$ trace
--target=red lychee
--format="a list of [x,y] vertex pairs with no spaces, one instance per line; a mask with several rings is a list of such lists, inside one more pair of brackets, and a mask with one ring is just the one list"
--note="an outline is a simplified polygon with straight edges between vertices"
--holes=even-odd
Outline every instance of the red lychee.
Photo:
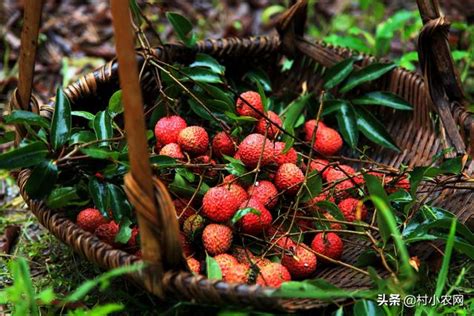
[[[337,154],[341,149],[343,145],[343,140],[339,133],[334,129],[330,128],[326,126],[320,122],[317,129],[315,141],[313,147],[317,152],[325,156],[332,156]],[[314,130],[315,124],[314,120],[306,122],[305,127],[306,139],[309,143],[312,139],[312,135]]]
[[236,150],[235,143],[233,139],[225,132],[218,132],[214,137],[212,143],[213,154],[217,157],[219,158],[223,156],[224,155],[228,156],[232,156],[235,154]]
[[270,140],[264,136],[260,134],[250,134],[242,141],[239,147],[238,153],[242,162],[248,167],[252,168],[257,166],[260,159],[260,166],[264,166],[267,165],[273,161],[273,147]]
[[229,271],[238,264],[239,264],[236,258],[229,254],[220,254],[214,257],[221,270],[223,278],[225,278]]
[[312,171],[316,170],[320,173],[321,173],[324,180],[326,180],[328,172],[333,168],[329,165],[329,161],[322,159],[313,159],[310,164],[310,171]]
[[[264,109],[260,95],[254,91],[248,91],[241,94],[240,95],[236,102],[236,112],[241,116],[250,116],[258,119],[262,117],[260,113],[264,113]],[[241,100],[244,99],[245,101]],[[247,105],[250,104],[251,106]]]
[[315,254],[301,245],[299,245],[294,249],[294,253],[290,254],[284,254],[281,262],[283,266],[287,268],[293,278],[298,279],[302,279],[310,277],[315,271],[317,266],[317,259]]
[[208,134],[205,129],[199,126],[191,126],[185,128],[181,130],[178,136],[178,143],[181,147],[181,149],[191,154],[198,155],[204,154],[208,150],[209,140]]
[[175,143],[170,143],[166,145],[159,151],[159,155],[162,155],[181,160],[182,159],[186,158],[185,157],[179,145]]
[[187,127],[187,124],[185,120],[179,116],[172,116],[168,117],[164,117],[159,120],[156,124],[154,130],[155,136],[160,145],[165,145],[171,143],[177,143],[179,134],[183,129]]
[[253,213],[249,213],[245,215],[240,219],[239,224],[243,233],[253,235],[257,235],[262,234],[265,229],[269,227],[272,221],[272,215],[260,201],[254,198],[240,204],[240,209],[251,208],[257,210],[261,214],[257,215]]
[[335,203],[335,201],[334,197],[330,196],[329,197],[327,193],[320,193],[319,195],[314,197],[305,204],[308,206],[308,209],[314,212],[324,211],[321,208],[315,204],[322,201],[326,201],[330,202]]
[[278,263],[271,263],[261,268],[261,269],[256,281],[257,284],[263,286],[275,287],[276,288],[280,287],[283,282],[291,281],[291,276],[288,270],[282,264]]
[[290,163],[285,163],[280,166],[277,171],[274,180],[274,182],[277,188],[282,191],[285,190],[285,194],[286,193],[290,195],[295,195],[298,191],[301,185],[304,180],[304,175],[300,168],[294,164]]
[[346,198],[339,203],[338,206],[347,221],[352,222],[355,220],[359,220],[363,221],[366,219],[367,215],[367,209],[365,205],[360,201],[358,199],[352,198]]
[[191,257],[187,259],[187,263],[190,270],[192,272],[195,274],[200,274],[201,266],[200,262],[196,259]]
[[232,266],[232,268],[228,270],[223,279],[225,281],[229,283],[242,283],[244,284],[248,282],[250,273],[250,270],[248,266],[244,264],[236,264]]
[[260,134],[264,135],[266,134],[269,139],[274,139],[277,135],[280,130],[274,125],[276,125],[280,127],[282,126],[282,122],[280,118],[276,113],[272,111],[268,111],[267,116],[270,121],[274,123],[273,124],[268,121],[267,119],[262,117],[257,123],[256,126],[255,131]]
[[216,255],[221,254],[226,252],[230,249],[232,242],[233,236],[232,229],[227,226],[219,224],[209,224],[203,229],[202,239],[205,250],[211,255]]
[[102,224],[96,228],[95,232],[94,232],[97,237],[103,241],[116,248],[120,246],[115,240],[120,228],[118,224],[116,222],[112,221],[111,222],[104,224]]
[[77,225],[79,226],[83,229],[90,232],[94,232],[100,225],[105,224],[109,222],[109,220],[107,219],[101,214],[99,210],[92,208],[86,208],[78,213],[76,220]]
[[357,185],[360,185],[364,183],[364,178],[360,175],[355,176],[356,172],[352,167],[345,165],[340,165],[333,168],[328,171],[326,175],[326,179],[328,183],[338,182],[335,187],[337,191],[345,191],[350,189]]
[[205,216],[215,222],[225,222],[231,219],[239,207],[242,202],[242,199],[247,196],[246,190],[235,184],[229,185],[231,186],[226,185],[212,188],[207,191],[203,199],[203,207],[202,211]]
[[297,153],[294,148],[291,147],[287,152],[283,153],[284,150],[286,145],[284,142],[276,142],[273,147],[274,153],[274,161],[277,165],[281,165],[285,163],[289,163],[296,164],[298,158]]
[[180,234],[180,241],[183,251],[184,255],[186,258],[192,256],[194,253],[195,252],[190,241],[187,238],[181,231]]
[[327,233],[318,233],[314,238],[311,244],[311,247],[315,252],[336,260],[340,260],[343,252],[343,243],[339,236],[334,233],[331,232]]
[[277,205],[278,199],[278,192],[276,186],[272,182],[265,180],[261,180],[263,181],[258,181],[252,185],[248,188],[247,192],[250,198],[254,197],[261,202],[267,207],[271,209]]

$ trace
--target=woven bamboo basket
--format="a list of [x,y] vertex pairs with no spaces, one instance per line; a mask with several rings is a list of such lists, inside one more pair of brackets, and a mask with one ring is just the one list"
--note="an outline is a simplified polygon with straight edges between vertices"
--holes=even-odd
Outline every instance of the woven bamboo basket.
[[[278,25],[279,36],[236,38],[200,41],[192,49],[180,44],[169,44],[152,50],[133,52],[133,35],[128,13],[127,1],[112,1],[112,11],[115,29],[120,35],[117,39],[118,61],[114,60],[67,87],[65,91],[73,108],[79,110],[98,111],[97,104],[106,104],[112,93],[121,88],[124,94],[125,112],[125,124],[130,150],[131,172],[125,179],[127,193],[136,211],[140,228],[143,257],[149,268],[129,276],[136,282],[159,297],[172,297],[199,302],[253,306],[260,309],[288,311],[292,312],[320,307],[328,303],[312,299],[283,299],[272,296],[275,290],[256,285],[228,284],[192,274],[187,269],[178,240],[178,225],[173,208],[156,201],[170,199],[166,187],[151,177],[150,168],[141,157],[148,155],[144,133],[144,122],[141,97],[145,106],[158,94],[156,85],[152,84],[152,73],[145,67],[140,78],[140,90],[136,63],[140,68],[148,57],[171,63],[189,63],[197,53],[205,53],[213,56],[225,65],[229,71],[239,72],[257,65],[268,71],[273,82],[274,91],[297,91],[305,80],[309,91],[320,91],[323,70],[346,58],[358,54],[346,49],[306,41],[303,36],[306,2],[299,1],[283,14]],[[375,146],[371,154],[373,160],[398,168],[402,164],[412,167],[429,163],[433,155],[448,147],[456,148],[452,155],[464,155],[473,145],[466,147],[466,140],[474,137],[474,118],[464,110],[465,99],[455,71],[446,38],[449,24],[440,14],[436,2],[419,0],[418,4],[424,23],[419,42],[419,54],[424,76],[398,67],[374,84],[374,88],[395,93],[410,102],[414,108],[413,113],[401,113],[382,109],[377,114],[402,151],[398,153]],[[24,189],[31,170],[21,170],[18,181],[23,197],[41,224],[60,240],[89,260],[106,269],[134,264],[138,258],[123,251],[115,249],[79,227],[61,212],[48,209],[43,202],[29,198]],[[36,40],[39,23],[40,1],[29,1],[25,14],[25,28],[22,34],[22,58],[20,74],[20,86],[11,99],[11,107],[39,112],[44,117],[51,118],[54,109],[51,105],[40,105],[34,97],[30,98]],[[448,209],[464,222],[472,216],[474,208],[474,184],[463,183],[456,187],[446,188],[433,197],[435,205]],[[372,282],[368,276],[339,266],[320,269],[316,276],[342,288],[351,289],[369,288]],[[290,73],[283,76],[276,70],[281,56],[288,56],[295,61]],[[346,252],[343,258],[344,262],[353,263],[366,245],[362,243]],[[440,133],[429,117],[435,112],[442,120]],[[375,61],[372,56],[364,56],[357,64],[362,67]],[[474,163],[465,165],[465,174],[473,175]],[[417,256],[426,257],[431,253],[424,246]],[[120,74],[127,74],[128,79],[119,80]],[[25,134],[18,129],[19,138]]]

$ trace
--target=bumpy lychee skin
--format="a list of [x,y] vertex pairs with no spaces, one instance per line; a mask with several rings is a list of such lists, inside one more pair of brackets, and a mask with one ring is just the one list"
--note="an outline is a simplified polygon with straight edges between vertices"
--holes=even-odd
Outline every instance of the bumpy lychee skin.
[[243,140],[239,146],[238,152],[240,159],[246,166],[251,168],[256,167],[260,158],[261,160],[260,165],[263,166],[267,165],[273,161],[273,147],[270,140],[264,136],[260,134],[250,134]]
[[232,229],[227,226],[219,224],[209,224],[203,229],[202,239],[205,250],[211,255],[216,255],[221,254],[226,252],[230,249],[232,242],[233,236]]
[[126,248],[127,252],[134,252],[138,250],[137,238],[139,234],[139,228],[137,227],[133,227],[131,232],[131,236],[127,243]]
[[329,172],[332,168],[329,164],[329,161],[328,161],[324,159],[313,159],[309,165],[310,171],[318,170],[317,171],[322,174],[323,179],[326,180],[327,176]]
[[[341,149],[343,145],[343,141],[341,136],[336,130],[326,126],[321,122],[319,122],[318,129],[317,127],[313,148],[319,153],[326,156],[332,156],[337,154]],[[315,126],[315,120],[311,120],[306,123],[304,128],[306,133],[305,137],[308,142],[312,141],[312,137]]]
[[340,237],[334,233],[330,232],[328,233],[318,233],[314,238],[311,244],[311,247],[315,252],[336,260],[340,259],[342,255],[344,246],[342,241]]
[[213,154],[217,157],[219,158],[223,156],[223,155],[232,156],[235,154],[236,150],[234,143],[234,140],[227,133],[223,132],[218,132],[214,137],[212,143]]
[[308,207],[308,211],[309,210],[313,212],[317,212],[324,211],[322,208],[315,204],[319,203],[317,202],[325,201],[335,203],[335,201],[334,197],[330,196],[329,197],[327,193],[322,193],[317,196],[313,197],[312,199],[305,203]]
[[285,254],[282,259],[281,264],[287,268],[291,275],[295,279],[302,279],[310,277],[315,271],[317,266],[317,259],[316,255],[309,250],[304,247],[300,245],[295,248],[293,254]]
[[192,272],[195,274],[200,274],[201,266],[200,262],[196,259],[191,257],[187,259],[187,263],[189,268],[190,268],[191,272]]
[[165,145],[171,143],[177,143],[179,134],[183,129],[187,127],[187,124],[185,120],[179,116],[170,116],[168,117],[163,117],[156,123],[154,131],[156,139],[161,145]]
[[235,264],[226,274],[223,278],[223,280],[229,283],[248,283],[249,279],[250,271],[249,266],[245,264]]
[[291,281],[291,276],[288,270],[282,264],[278,263],[271,263],[261,268],[261,269],[256,281],[257,285],[279,288],[283,282]]
[[192,256],[194,253],[195,252],[193,248],[191,243],[184,234],[185,233],[180,232],[180,241],[183,251],[184,254],[186,258]]
[[120,229],[118,224],[113,221],[110,222],[99,226],[98,226],[94,232],[97,237],[103,241],[116,248],[118,249],[119,245],[116,241],[115,243],[115,238],[117,235]]
[[235,197],[236,200],[239,201],[239,204],[247,200],[248,198],[248,194],[244,188],[241,185],[234,183],[230,185],[225,185],[228,189]]
[[207,151],[209,143],[209,138],[208,134],[205,129],[199,126],[191,126],[181,130],[178,136],[178,143],[183,150],[191,154],[198,155],[203,154]]
[[100,225],[105,224],[109,222],[109,220],[104,217],[100,212],[99,210],[92,208],[88,208],[79,212],[76,218],[76,223],[83,229],[90,232],[94,232]]
[[359,208],[358,206],[360,201],[358,199],[352,198],[346,198],[339,203],[338,206],[347,221],[352,222],[355,220],[359,220],[363,221],[366,219],[367,215],[367,210],[366,206],[362,204]]
[[[239,98],[237,98],[236,105],[236,112],[241,116],[250,116],[259,119],[261,118],[261,115],[257,112],[264,113],[264,109],[260,95],[254,91],[248,91],[241,94]],[[251,106],[250,106],[245,102],[241,99],[245,99]],[[258,110],[258,112],[256,111],[254,109]]]
[[204,229],[205,225],[205,220],[201,215],[197,214],[193,214],[186,219],[183,225],[183,231],[186,235],[187,236],[192,239]]
[[175,199],[177,200],[173,200],[173,202],[180,225],[183,225],[187,218],[194,214],[196,214],[196,212],[192,206],[190,204],[188,207],[189,201],[190,200],[184,199]]
[[263,181],[258,181],[252,185],[248,188],[247,192],[250,198],[254,198],[260,201],[267,207],[271,209],[277,205],[278,199],[278,190],[272,182],[265,180],[261,180]]
[[[268,138],[273,139],[275,138],[280,130],[274,125],[276,125],[280,127],[282,126],[282,121],[278,115],[274,112],[269,110],[267,114],[268,120],[265,118],[261,118],[257,123],[255,129],[256,132],[260,134],[265,135],[266,134]],[[269,120],[274,123],[273,124],[269,122]]]
[[159,151],[159,155],[163,155],[166,156],[180,160],[185,158],[185,157],[180,147],[177,143],[170,143],[166,145]]
[[326,181],[329,183],[338,182],[335,187],[337,191],[345,191],[351,189],[357,185],[361,185],[365,182],[361,175],[355,176],[356,172],[352,167],[345,165],[340,165],[336,167],[329,170],[326,175]]
[[[204,216],[215,222],[221,223],[230,220],[235,213],[238,209],[241,203],[241,197],[238,197],[240,189],[231,189],[237,185],[225,186],[213,187],[207,191],[203,198],[203,207],[202,212]],[[247,193],[242,189],[245,194]]]
[[298,158],[297,153],[294,148],[290,148],[287,152],[283,152],[285,148],[286,144],[283,142],[276,142],[273,147],[274,153],[274,161],[277,165],[281,165],[285,163],[289,163],[296,164]]
[[295,195],[298,191],[301,185],[304,180],[304,175],[300,168],[294,164],[290,163],[285,163],[280,166],[277,171],[274,180],[274,182],[277,188],[282,191],[285,190],[285,194],[286,193],[290,195]]
[[272,216],[270,212],[266,208],[263,203],[253,197],[240,205],[240,209],[252,208],[260,212],[259,216],[253,213],[249,213],[245,215],[240,219],[239,223],[242,232],[247,234],[254,235],[258,235],[262,234],[264,230],[268,228],[271,224],[272,220]]
[[236,258],[229,254],[220,254],[214,257],[221,270],[223,278],[225,278],[230,270],[234,267],[239,264]]

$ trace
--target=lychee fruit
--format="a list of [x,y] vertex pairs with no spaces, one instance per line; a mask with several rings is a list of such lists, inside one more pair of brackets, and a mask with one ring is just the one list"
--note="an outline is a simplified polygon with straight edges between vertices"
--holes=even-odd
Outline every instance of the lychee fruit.
[[174,199],[173,202],[175,209],[180,225],[183,225],[186,219],[192,215],[197,213],[196,212],[190,204],[188,207],[189,201],[190,200],[184,199]]
[[248,167],[252,168],[257,166],[260,160],[260,166],[264,166],[270,164],[273,160],[273,147],[270,140],[264,136],[260,134],[250,134],[241,142],[239,146],[238,153],[242,162]]
[[193,159],[193,164],[197,164],[208,165],[206,166],[195,167],[191,169],[191,170],[196,173],[203,173],[207,176],[209,177],[213,177],[217,176],[218,172],[214,169],[216,162],[216,161],[212,159],[207,155],[203,155],[197,157]]
[[223,280],[229,283],[247,283],[249,279],[250,271],[249,266],[245,264],[236,264],[231,268],[233,269],[229,269],[223,278]]
[[192,239],[198,234],[202,231],[205,225],[205,220],[201,215],[197,214],[193,214],[186,219],[183,225],[183,231],[186,235],[187,236]]
[[235,154],[236,150],[235,143],[233,139],[225,132],[218,132],[214,137],[212,141],[212,145],[213,153],[216,157],[220,158],[224,155],[228,156],[232,156]]
[[177,143],[179,134],[183,129],[187,127],[187,124],[185,120],[179,116],[170,116],[168,117],[163,117],[156,123],[154,131],[157,142],[161,145],[165,145],[171,143]]
[[317,170],[322,176],[325,181],[328,173],[332,168],[329,164],[329,161],[328,161],[324,159],[313,159],[310,164],[309,167],[311,172],[312,171]]
[[286,144],[283,142],[276,142],[273,147],[274,153],[274,161],[277,165],[281,165],[285,163],[289,163],[296,164],[298,158],[297,153],[294,148],[291,147],[287,152],[283,152],[285,148]]
[[342,225],[340,223],[332,222],[332,221],[336,220],[334,216],[328,212],[324,212],[326,213],[323,213],[323,217],[329,221],[330,225],[330,229],[335,230],[340,230],[342,229]]
[[277,205],[278,199],[278,190],[272,182],[266,180],[262,180],[256,182],[248,188],[247,192],[250,198],[255,198],[261,202],[267,207],[271,209]]
[[180,147],[177,143],[170,143],[166,145],[159,151],[159,155],[162,155],[181,160],[182,159],[186,158],[185,157]]
[[139,234],[139,228],[137,227],[133,227],[131,231],[131,236],[127,243],[127,244],[126,248],[127,252],[133,252],[137,250],[138,246],[137,242],[137,238]]
[[257,235],[262,234],[265,229],[269,227],[272,221],[272,216],[271,214],[262,202],[254,198],[252,198],[240,204],[240,209],[251,208],[256,210],[261,213],[258,215],[251,212],[246,214],[240,219],[239,223],[242,232],[248,234],[253,235]]
[[205,129],[199,126],[191,126],[185,128],[179,132],[178,139],[178,143],[183,150],[191,154],[198,155],[204,154],[208,150],[209,140],[208,134]]
[[226,254],[220,254],[215,256],[214,258],[219,266],[222,273],[223,278],[225,278],[229,271],[233,269],[235,266],[239,264],[236,258],[229,254],[224,253]]
[[319,195],[314,197],[305,204],[308,206],[308,209],[314,212],[318,212],[323,210],[317,205],[316,206],[317,203],[322,201],[326,201],[330,202],[335,203],[335,200],[333,196],[328,196],[328,194],[326,193],[320,193]]
[[196,259],[191,257],[187,259],[186,258],[188,266],[191,272],[192,272],[195,274],[200,274],[201,266],[200,262]]
[[[257,122],[255,130],[258,133],[264,135],[266,134],[267,138],[272,139],[274,139],[277,135],[280,130],[274,125],[276,125],[280,127],[282,126],[282,121],[278,115],[274,112],[272,111],[268,111],[267,115],[268,119],[264,118],[262,118]],[[270,119],[272,123],[269,122]]]
[[264,109],[260,95],[254,91],[248,91],[241,94],[240,95],[236,102],[236,112],[241,116],[248,116],[253,117],[258,119],[262,118],[260,113],[264,113]]
[[290,163],[285,163],[280,166],[277,171],[274,180],[276,187],[280,190],[290,195],[295,195],[298,191],[300,187],[304,180],[304,175],[300,168],[294,164]]
[[326,179],[328,183],[339,182],[335,185],[336,191],[345,191],[350,189],[357,185],[360,185],[364,183],[364,178],[360,175],[355,176],[356,172],[352,167],[345,165],[339,165],[338,167],[332,168],[328,171],[326,175]]
[[291,275],[295,279],[302,279],[310,277],[315,271],[317,266],[317,259],[316,255],[307,249],[303,246],[300,245],[295,248],[293,253],[289,254],[284,254],[280,263],[287,268]]
[[[341,149],[343,145],[343,141],[341,136],[336,130],[326,126],[320,122],[317,129],[315,141],[313,147],[316,151],[322,155],[327,156],[332,156],[337,154]],[[315,120],[312,120],[305,123],[306,139],[308,142],[312,140],[312,134],[314,130],[315,123],[308,123]]]
[[180,232],[180,241],[184,255],[185,257],[189,257],[193,255],[195,251],[194,250],[191,243],[184,234],[185,233]]
[[367,209],[365,205],[360,201],[358,199],[352,198],[346,198],[339,203],[338,206],[347,221],[352,222],[355,220],[359,220],[363,221],[366,219],[367,215]]
[[237,210],[242,202],[243,197],[247,196],[246,190],[235,184],[229,186],[227,185],[210,188],[205,194],[203,198],[202,213],[212,221],[221,223],[230,220]]
[[94,232],[97,237],[108,244],[118,249],[119,245],[115,240],[120,228],[118,224],[116,222],[112,221],[111,222],[103,224],[102,224],[96,228],[95,232]]
[[291,276],[288,270],[282,264],[278,263],[271,263],[263,267],[262,267],[257,277],[256,283],[259,285],[272,287],[279,288],[283,282],[291,281]]
[[100,225],[105,224],[109,222],[109,220],[102,215],[99,210],[92,208],[86,208],[78,213],[76,220],[77,225],[81,227],[83,229],[90,232],[94,232]]
[[208,224],[204,229],[202,235],[202,239],[205,250],[211,255],[216,255],[221,254],[226,252],[230,249],[232,242],[233,236],[232,229],[227,226],[219,224]]
[[[314,130],[316,126],[316,121],[317,120],[313,119],[305,122],[303,129],[304,129],[305,136],[305,140],[307,141],[311,141]],[[327,126],[321,121],[318,122],[318,127],[323,128],[327,128]]]
[[311,248],[317,253],[325,256],[335,260],[340,260],[343,252],[343,243],[341,239],[337,234],[330,232],[326,233],[318,233],[314,238],[311,244]]

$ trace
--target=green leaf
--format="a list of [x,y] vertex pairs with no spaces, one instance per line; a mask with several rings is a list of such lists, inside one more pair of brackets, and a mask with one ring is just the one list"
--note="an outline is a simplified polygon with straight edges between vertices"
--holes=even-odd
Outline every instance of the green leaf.
[[73,116],[75,116],[83,118],[90,121],[94,120],[95,116],[95,115],[89,112],[85,111],[72,111],[71,114]]
[[[343,214],[335,203],[328,201],[320,201],[316,203],[316,206],[322,209],[327,211],[329,213],[337,220],[342,221],[346,221],[346,220]],[[346,226],[342,224],[340,224],[344,227]]]
[[400,151],[390,135],[385,128],[371,113],[364,109],[360,107],[355,108],[357,116],[357,124],[358,128],[364,135],[366,137],[373,142],[384,147],[391,149],[397,152]]
[[150,164],[154,165],[159,168],[163,168],[172,167],[177,165],[176,159],[172,158],[168,156],[158,155],[159,156],[154,156],[150,158]]
[[166,16],[168,20],[171,24],[179,39],[183,41],[187,46],[191,46],[195,44],[196,39],[192,32],[193,27],[190,21],[183,16],[177,13],[173,12],[166,12]]
[[115,238],[115,242],[126,244],[130,239],[132,234],[132,230],[130,227],[131,223],[132,224],[131,220],[127,217],[123,217],[121,222],[119,231],[116,236]]
[[193,99],[188,99],[188,104],[189,104],[192,111],[198,116],[204,119],[209,121],[213,121],[214,119],[204,108]]
[[304,193],[301,201],[306,202],[317,196],[321,193],[322,187],[322,179],[317,170],[311,172],[308,176],[305,187],[305,193]]
[[[94,129],[96,136],[97,140],[104,140],[112,138],[113,136],[112,119],[108,111],[101,111],[96,114],[96,116],[94,120]],[[107,145],[108,147],[109,143],[105,141],[98,144],[102,147]]]
[[[72,204],[78,202],[79,198],[76,187],[60,187],[53,190],[48,197],[46,203],[47,206],[53,209],[61,208]],[[89,201],[85,201],[86,203]]]
[[340,91],[341,93],[345,93],[362,84],[371,81],[375,80],[379,78],[383,75],[395,68],[397,66],[394,64],[388,64],[374,63],[358,71],[353,73],[348,79],[346,84]]
[[57,150],[59,148],[67,142],[70,136],[72,120],[71,119],[71,107],[69,101],[67,97],[62,90],[58,88],[56,98],[55,107],[52,119],[51,126],[51,133],[50,138],[52,147]]
[[14,110],[11,114],[4,117],[5,124],[24,124],[36,126],[39,126],[43,128],[48,129],[50,124],[47,119],[35,113],[28,111],[18,110]]
[[438,275],[435,293],[435,297],[441,297],[444,288],[446,283],[450,266],[450,262],[452,254],[453,249],[456,230],[456,225],[457,221],[455,217],[452,220],[450,229],[444,253],[442,265]]
[[223,83],[221,77],[210,70],[205,68],[185,68],[181,70],[187,77],[183,78],[182,81],[189,81],[190,79],[201,83]]
[[324,88],[328,90],[333,88],[338,85],[343,81],[349,76],[353,69],[354,59],[350,58],[338,63],[330,68],[326,71],[323,77],[324,84]]
[[277,14],[281,13],[285,11],[285,7],[281,5],[271,5],[264,9],[261,16],[261,21],[262,19],[263,24],[268,24],[273,16]]
[[370,52],[370,48],[368,46],[366,42],[365,42],[361,39],[357,37],[349,35],[350,36],[342,36],[338,34],[332,34],[332,35],[324,37],[324,42],[334,45],[339,46],[345,47],[364,53],[368,53]]
[[231,224],[234,225],[241,219],[246,215],[250,213],[260,216],[261,214],[261,212],[253,208],[249,207],[246,208],[242,209],[241,209],[236,212],[233,216],[231,220]]
[[124,108],[122,100],[122,90],[119,90],[115,92],[114,93],[109,100],[108,106],[108,110],[112,118],[119,114],[123,113],[124,109]]
[[96,140],[96,138],[95,133],[87,130],[85,131],[80,131],[71,135],[71,137],[69,141],[69,145],[85,143],[88,143]]
[[[388,209],[389,212],[393,212],[393,210],[390,206],[390,202],[381,182],[377,177],[369,174],[364,174],[364,179],[371,198],[374,196],[378,197],[384,204]],[[377,223],[379,228],[380,234],[385,244],[386,244],[391,235],[391,231],[381,211],[377,209]]]
[[358,300],[354,305],[353,310],[354,316],[384,316],[385,314],[384,310],[374,302],[370,300]]
[[107,209],[107,192],[105,183],[101,182],[96,178],[95,177],[91,177],[88,184],[88,190],[96,208],[100,211],[102,215],[108,218],[109,216]]
[[107,149],[96,148],[90,147],[92,148],[81,148],[81,152],[88,156],[92,158],[108,160],[110,159],[113,160],[118,160],[119,158],[119,153],[114,151],[107,150]]
[[377,91],[379,92],[371,92],[354,99],[352,101],[353,104],[362,105],[379,105],[392,108],[399,110],[407,110],[409,111],[413,109],[411,104],[406,101],[398,96],[392,93],[388,92],[383,92]]
[[107,209],[111,209],[113,217],[116,222],[120,222],[123,217],[130,217],[131,215],[132,208],[122,188],[114,184],[110,183],[106,183],[105,185],[107,197],[106,202]]
[[324,300],[332,300],[338,298],[347,298],[370,297],[370,291],[362,290],[349,290],[341,289],[333,285],[322,279],[312,279],[314,280],[296,281],[284,282],[278,290],[271,294],[272,296],[286,298],[310,298]]
[[255,83],[258,82],[263,88],[266,92],[271,92],[272,90],[271,85],[272,87],[271,81],[266,72],[261,69],[257,69],[255,70],[249,71],[244,77]]
[[56,163],[51,160],[47,161],[45,160],[36,166],[33,170],[25,185],[25,189],[29,196],[34,199],[40,199],[44,197],[50,193],[56,182],[58,177],[58,169]]
[[250,116],[239,116],[232,112],[226,111],[224,114],[229,118],[235,121],[250,122],[255,122],[259,120],[255,118]]
[[[304,94],[300,96],[295,100],[291,103],[290,103],[286,109],[286,114],[285,114],[282,128],[287,131],[287,133],[294,136],[295,134],[294,129],[297,121],[306,105],[308,104],[312,94]],[[294,142],[294,138],[288,135],[284,135],[283,139],[285,143],[285,147],[284,151],[288,150],[292,146]]]
[[220,64],[217,60],[209,55],[200,53],[199,52],[196,56],[195,61],[189,66],[192,67],[204,67],[208,68],[218,75],[224,75],[225,71],[225,67]]
[[5,153],[0,154],[0,169],[12,170],[19,168],[25,168],[29,167],[34,166],[40,163],[45,159],[48,154],[48,150],[46,146],[43,142],[38,141]]
[[349,145],[353,149],[357,146],[359,133],[358,132],[356,115],[354,109],[351,104],[347,103],[348,102],[344,102],[340,104],[339,110],[336,114],[336,117],[340,131],[344,139]]
[[208,279],[213,280],[222,280],[222,272],[216,260],[207,254],[206,255],[206,265],[207,275]]
[[1,135],[0,136],[0,144],[3,144],[14,141],[15,139],[15,135],[16,135],[15,131],[8,131]]
[[232,97],[222,89],[221,88],[211,84],[201,83],[200,84],[201,88],[212,97],[217,100],[221,101],[225,103],[227,109],[233,109],[234,107],[234,102]]

